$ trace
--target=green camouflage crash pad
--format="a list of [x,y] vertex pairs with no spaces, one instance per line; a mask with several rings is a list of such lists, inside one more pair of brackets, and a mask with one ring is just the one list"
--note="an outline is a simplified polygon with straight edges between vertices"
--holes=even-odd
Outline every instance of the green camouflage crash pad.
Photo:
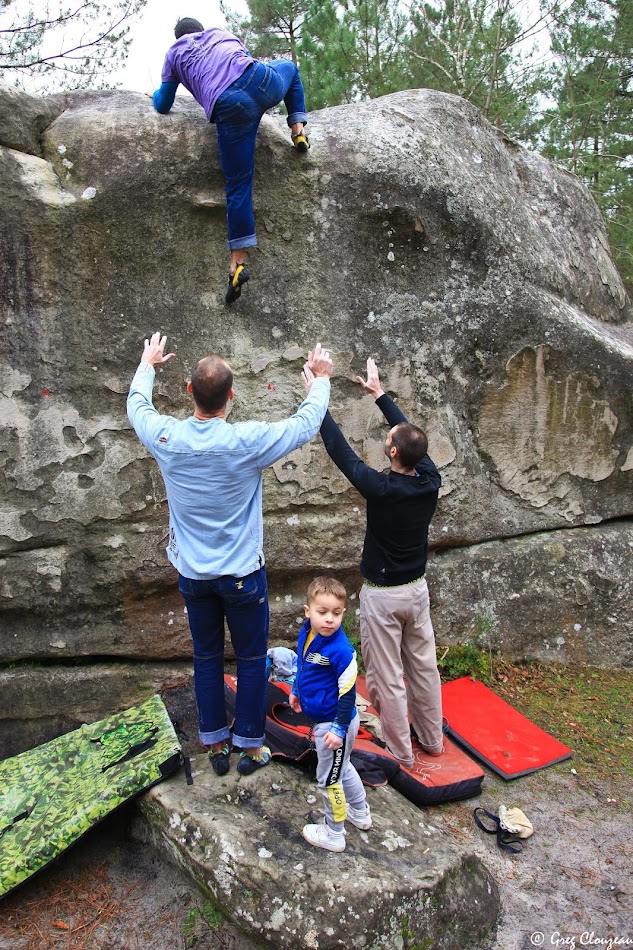
[[177,768],[182,760],[182,753],[173,727],[160,696],[155,696],[145,702],[90,725],[85,725],[52,741],[0,762],[0,898],[57,857],[87,831],[125,801],[163,779]]

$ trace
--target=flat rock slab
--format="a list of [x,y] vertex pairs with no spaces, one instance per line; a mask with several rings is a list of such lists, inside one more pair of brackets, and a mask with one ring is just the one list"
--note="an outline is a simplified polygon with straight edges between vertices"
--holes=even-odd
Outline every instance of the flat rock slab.
[[348,825],[346,852],[336,854],[308,846],[300,831],[306,822],[320,820],[317,786],[298,768],[275,762],[253,776],[241,777],[235,769],[237,758],[232,756],[232,771],[221,779],[214,774],[205,755],[192,758],[193,786],[187,786],[182,772],[151,789],[140,801],[141,815],[133,834],[157,845],[170,860],[184,866],[228,918],[258,940],[281,947],[327,950],[337,947],[454,950],[482,946],[484,938],[495,927],[499,909],[499,891],[489,873],[471,851],[459,845],[428,821],[427,813],[415,807],[390,787],[367,790],[374,823],[369,833]]

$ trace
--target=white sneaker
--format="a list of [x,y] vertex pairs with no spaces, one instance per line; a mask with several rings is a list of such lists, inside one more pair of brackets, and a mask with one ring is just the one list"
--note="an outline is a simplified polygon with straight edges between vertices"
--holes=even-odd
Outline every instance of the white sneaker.
[[334,832],[325,822],[321,824],[311,824],[305,825],[302,831],[304,837],[311,845],[335,852],[341,852],[345,850],[345,832]]
[[365,810],[352,808],[348,803],[347,808],[347,820],[351,822],[356,828],[363,830],[367,830],[372,827],[372,819],[370,809],[368,805],[366,805]]

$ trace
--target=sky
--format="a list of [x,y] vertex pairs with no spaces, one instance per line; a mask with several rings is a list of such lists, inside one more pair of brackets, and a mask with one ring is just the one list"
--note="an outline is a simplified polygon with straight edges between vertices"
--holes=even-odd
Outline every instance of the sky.
[[[196,17],[207,29],[214,26],[226,27],[226,22],[220,9],[219,0],[185,0],[176,4],[171,0],[148,0],[139,16],[129,21],[131,42],[127,60],[105,78],[108,83],[117,88],[152,93],[160,84],[160,75],[166,52],[174,41],[173,27],[180,16]],[[37,14],[47,6],[48,0],[13,0],[8,10],[17,12],[22,7],[27,10],[32,7]],[[245,18],[248,13],[247,0],[226,0],[228,7]],[[536,0],[514,0],[514,6],[518,9],[524,8],[530,10],[535,8]],[[41,87],[41,82],[27,80],[24,87],[36,93]],[[58,4],[66,6],[65,0],[52,0],[51,11]],[[58,35],[56,30],[51,37],[52,47],[59,45],[55,39]],[[179,94],[189,95],[181,85]],[[57,51],[52,48],[46,52]]]
[[[165,54],[174,41],[174,27],[178,18],[186,16],[198,19],[205,28],[225,27],[226,23],[217,0],[186,0],[175,5],[173,0],[148,0],[138,20],[132,21],[130,35],[132,42],[126,62],[115,72],[108,77],[108,81],[119,88],[152,93],[160,84],[160,76]],[[228,0],[228,5],[242,14],[247,14],[246,0]]]

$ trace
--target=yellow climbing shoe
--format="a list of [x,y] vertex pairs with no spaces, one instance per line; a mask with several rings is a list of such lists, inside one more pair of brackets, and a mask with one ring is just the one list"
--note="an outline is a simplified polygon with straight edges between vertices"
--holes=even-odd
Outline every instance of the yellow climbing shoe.
[[230,305],[240,297],[243,283],[244,284],[249,280],[250,274],[244,264],[238,264],[235,273],[229,276],[228,286],[225,297],[226,303]]
[[301,153],[305,153],[310,149],[310,144],[306,134],[302,132],[292,136],[293,145],[296,150]]

